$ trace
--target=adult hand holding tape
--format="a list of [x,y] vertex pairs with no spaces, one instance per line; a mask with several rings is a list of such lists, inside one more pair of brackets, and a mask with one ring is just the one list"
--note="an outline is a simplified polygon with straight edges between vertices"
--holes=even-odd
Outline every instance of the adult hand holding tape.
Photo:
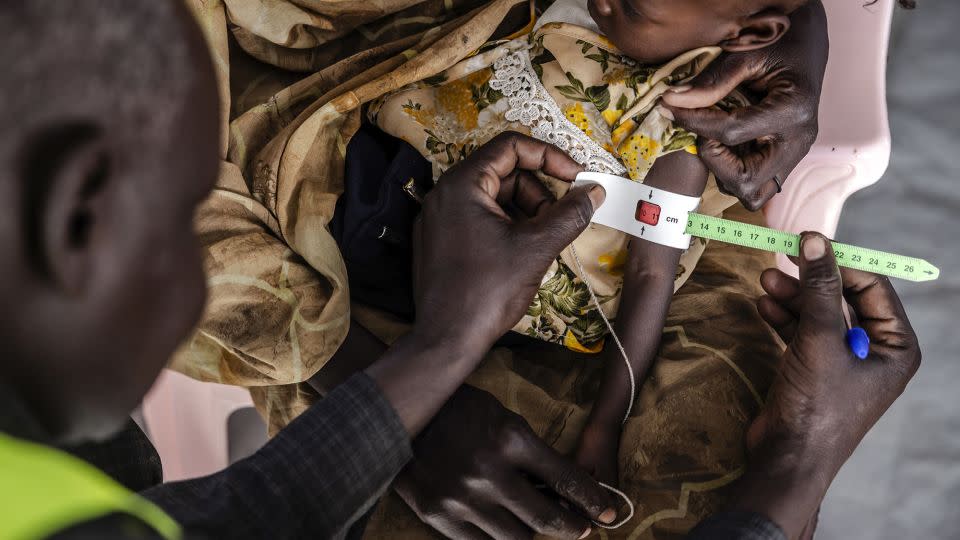
[[[774,269],[765,271],[760,281],[767,294],[758,301],[758,311],[787,344],[765,404],[747,432],[747,444],[751,457],[745,474],[732,491],[731,507],[764,515],[778,524],[789,539],[797,537],[817,508],[834,477],[869,430],[901,394],[919,368],[922,356],[916,335],[890,281],[869,273],[839,267],[826,238],[813,232],[803,234],[799,280]],[[867,363],[855,360],[845,346],[843,303],[846,299],[859,322],[874,339]]]

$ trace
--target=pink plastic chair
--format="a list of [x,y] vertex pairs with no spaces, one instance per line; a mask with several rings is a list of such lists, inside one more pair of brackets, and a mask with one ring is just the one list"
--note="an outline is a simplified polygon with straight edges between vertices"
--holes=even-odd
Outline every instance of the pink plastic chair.
[[[769,226],[793,232],[818,231],[832,237],[835,232],[844,202],[853,193],[877,182],[888,167],[890,152],[890,138],[886,102],[886,55],[894,6],[893,0],[881,0],[872,6],[864,6],[864,2],[851,0],[825,2],[830,29],[830,58],[825,77],[819,116],[819,136],[812,150],[791,175],[782,192],[766,206],[765,212]],[[779,268],[796,275],[796,267],[781,255],[778,259]]]
[[244,388],[197,381],[172,370],[164,370],[144,400],[142,410],[148,433],[160,455],[165,481],[172,481],[203,476],[223,469],[228,465],[229,455],[227,426],[230,415],[236,410],[253,405],[248,391]]
[[[831,48],[820,111],[820,132],[815,146],[786,182],[784,189],[764,210],[771,227],[796,232],[815,230],[834,235],[844,201],[853,193],[878,181],[887,167],[890,153],[890,138],[886,106],[885,66],[894,0],[882,0],[867,8],[858,0],[826,1],[830,30]],[[227,419],[236,409],[253,405],[245,389],[194,381],[177,373],[166,371],[145,399],[143,410],[148,429],[162,459],[166,480],[174,480],[205,475],[224,468],[228,464]],[[784,271],[795,272],[795,267],[782,255],[778,261]]]

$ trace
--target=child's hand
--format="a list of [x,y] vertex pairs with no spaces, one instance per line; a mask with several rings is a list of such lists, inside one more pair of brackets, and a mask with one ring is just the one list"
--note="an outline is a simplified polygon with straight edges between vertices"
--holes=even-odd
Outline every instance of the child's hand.
[[577,464],[592,475],[594,479],[609,486],[617,486],[619,482],[618,471],[618,460],[620,436],[621,430],[619,425],[609,427],[592,424],[588,424],[581,435],[575,457]]

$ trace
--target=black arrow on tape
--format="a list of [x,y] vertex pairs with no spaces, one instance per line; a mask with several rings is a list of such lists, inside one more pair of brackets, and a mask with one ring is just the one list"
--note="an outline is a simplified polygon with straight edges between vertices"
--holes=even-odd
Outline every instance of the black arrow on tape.
[[925,273],[929,275],[933,275],[935,273],[931,271],[925,271]]
[[653,195],[652,189],[649,194],[648,199],[652,199],[652,195]]
[[642,227],[641,230],[641,237],[645,232],[645,227]]

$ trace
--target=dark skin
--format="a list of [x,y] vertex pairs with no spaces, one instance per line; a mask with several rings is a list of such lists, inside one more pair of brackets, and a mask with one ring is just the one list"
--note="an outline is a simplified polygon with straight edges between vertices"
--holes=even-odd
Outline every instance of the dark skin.
[[792,1],[732,0],[714,0],[707,2],[696,0],[589,0],[588,8],[601,33],[617,46],[623,54],[643,64],[662,64],[687,51],[716,44],[728,52],[745,52],[764,48],[777,42],[790,28],[791,20],[788,16]]
[[[552,503],[525,481],[501,469],[516,468],[517,459],[526,463],[556,460],[555,453],[537,439],[522,420],[498,407],[492,396],[474,389],[463,388],[436,422],[442,425],[433,430],[432,439],[438,439],[445,430],[445,424],[463,426],[464,453],[455,455],[446,450],[429,460],[431,465],[415,464],[400,477],[397,491],[424,520],[451,537],[460,537],[476,526],[496,538],[518,538],[520,524],[530,525],[526,530],[562,537],[561,531],[585,525],[575,515]],[[639,385],[655,358],[663,326],[672,297],[675,273],[682,251],[633,238],[631,243],[624,278],[623,298],[616,325]],[[580,440],[575,461],[599,481],[612,485],[617,485],[617,454],[623,416],[631,400],[627,370],[619,354],[609,345],[603,383]],[[644,184],[691,196],[701,196],[707,180],[707,170],[696,156],[677,151],[658,160]],[[349,374],[348,358],[369,358],[377,349],[376,339],[354,322],[343,349],[334,358],[332,371],[323,370],[310,381],[316,389],[326,390]],[[473,489],[459,477],[436,473],[436,468],[453,468],[436,462],[451,459],[467,460],[467,467],[494,470],[494,489],[481,490],[470,496]],[[460,492],[476,507],[478,500],[489,501],[472,522],[451,519],[443,513],[443,497],[435,494],[448,492],[452,494]],[[453,407],[461,407],[464,416],[481,408],[489,412],[485,415],[476,414],[477,419],[504,418],[490,427],[502,435],[485,442],[481,434],[466,427],[476,424],[451,413]],[[427,478],[427,470],[432,470],[435,478],[444,478],[457,485],[457,489],[434,485],[418,499],[414,485]],[[501,437],[511,438],[519,430],[524,436],[506,456],[496,453]],[[470,448],[494,445],[487,456],[479,456]],[[431,444],[418,442],[417,448],[429,453]],[[503,499],[511,512],[494,509]],[[551,511],[557,515],[552,529],[549,517]],[[548,196],[537,188],[538,197]],[[449,450],[450,443],[438,447]]]
[[[789,539],[811,534],[816,522],[816,511],[838,471],[872,427],[900,395],[920,367],[921,353],[917,339],[895,290],[887,278],[838,267],[832,251],[823,235],[804,233],[799,281],[775,269],[765,271],[760,281],[767,294],[758,301],[759,312],[788,344],[764,408],[749,428],[747,444],[752,450],[747,471],[735,487],[731,508],[759,512],[779,524]],[[853,357],[844,340],[846,328],[841,304],[845,300],[871,340],[870,356],[862,361]]]
[[[643,62],[663,61],[712,40],[727,51],[690,84],[666,93],[664,102],[677,124],[699,134],[700,155],[705,165],[714,173],[721,191],[737,196],[746,208],[756,211],[775,195],[816,139],[818,105],[829,47],[824,6],[817,0],[800,7],[788,18],[774,10],[754,11],[749,2],[713,2],[642,0],[594,0],[587,5],[602,31],[629,56]],[[605,382],[581,439],[576,459],[607,483],[615,481],[619,430],[611,421],[626,410],[627,402],[607,393],[608,386],[629,395],[627,373],[621,359],[608,353]],[[642,322],[633,327],[635,312],[641,307],[662,322],[670,303],[656,287],[658,279],[641,278],[654,288],[634,296],[636,273],[625,273],[623,300],[617,324],[618,335],[630,335],[631,345],[623,343],[640,379],[655,355],[660,330]],[[710,107],[742,85],[762,98],[753,106],[726,112]],[[812,537],[818,516],[814,511],[802,536]],[[629,267],[639,260],[654,262],[657,255],[642,259],[631,249]],[[738,7],[751,9],[731,19]],[[779,8],[788,10],[798,3],[785,2]],[[661,261],[675,268],[675,260]],[[655,166],[650,176],[658,174]]]
[[[798,2],[781,2],[780,9],[756,10],[760,3],[735,1],[713,2],[649,0],[593,0],[589,5],[591,13],[603,32],[628,55],[642,62],[661,62],[685,51],[707,44],[718,44],[729,54],[723,54],[689,84],[673,88],[663,98],[678,125],[700,135],[700,156],[716,177],[721,190],[735,196],[750,210],[758,210],[779,191],[773,176],[778,176],[782,185],[812,146],[818,133],[817,114],[829,47],[825,12],[821,0],[813,0],[785,16]],[[741,85],[761,98],[753,105],[726,113],[711,107]]]
[[[656,356],[662,331],[673,295],[675,274],[682,250],[664,246],[633,237],[629,245],[624,277],[621,305],[616,318],[615,328],[630,361],[639,387]],[[618,484],[617,463],[622,420],[632,399],[628,372],[618,349],[611,342],[605,348],[605,369],[603,381],[581,437],[576,456],[577,463],[593,473],[599,481],[612,485]],[[706,169],[697,157],[685,152],[675,152],[659,159],[649,173],[644,184],[684,195],[698,197],[702,194],[708,177]]]
[[[757,512],[772,519],[792,538],[812,538],[818,506],[838,470],[863,437],[902,392],[919,367],[921,355],[916,336],[888,279],[847,269],[837,269],[831,251],[825,250],[822,260],[801,260],[802,282],[773,268],[763,273],[760,281],[767,294],[758,301],[758,311],[789,345],[783,356],[781,371],[758,418],[751,425],[746,442],[750,457],[747,472],[735,487],[729,508]],[[563,460],[532,433],[523,419],[507,411],[488,393],[467,387],[459,389],[414,445],[417,457],[398,478],[394,488],[423,520],[450,538],[524,538],[533,534],[520,528],[516,515],[535,513],[530,519],[544,528],[551,518],[557,524],[568,518],[526,482],[521,463]],[[854,359],[843,341],[844,325],[840,298],[846,299],[859,323],[871,336],[871,356],[866,362]],[[805,233],[803,247],[809,239],[823,236]],[[525,497],[506,498],[506,494],[527,493]],[[502,502],[508,501],[507,512],[503,512]],[[540,499],[541,503],[528,503],[527,499]],[[469,511],[469,518],[458,517]]]
[[[552,259],[588,225],[594,207],[602,201],[602,190],[578,188],[559,201],[529,171],[540,169],[560,179],[571,181],[581,168],[558,149],[515,133],[504,133],[449,171],[428,196],[415,231],[415,300],[420,314],[412,332],[396,343],[366,371],[376,378],[402,418],[416,417],[419,423],[406,424],[412,435],[424,427],[426,416],[411,414],[431,402],[431,417],[493,344],[523,315]],[[425,520],[443,533],[455,538],[519,538],[538,532],[558,538],[579,538],[591,530],[590,520],[609,523],[615,520],[614,500],[586,472],[542,442],[520,417],[506,411],[490,394],[462,386],[414,445],[419,456],[435,452],[435,457],[414,461],[398,478],[396,489]],[[333,359],[333,371],[322,370],[310,383],[323,394],[356,369],[358,360],[376,355],[381,347],[370,333],[354,322],[343,348]],[[472,520],[449,520],[457,508],[482,507]],[[559,498],[549,498],[533,488],[533,482],[549,485]],[[469,466],[469,474],[443,474],[444,467],[462,473]],[[458,432],[457,438],[442,442],[452,429]],[[416,491],[422,486],[430,486],[429,494]],[[464,299],[453,304],[446,299],[453,297]],[[450,358],[470,358],[464,363]]]
[[[476,366],[491,346],[523,316],[545,272],[558,253],[585,229],[604,196],[602,188],[578,188],[559,201],[530,173],[537,170],[570,182],[581,168],[557,148],[515,133],[505,133],[495,138],[445,174],[443,180],[427,196],[414,231],[414,297],[418,315],[411,333],[399,340],[366,371],[377,382],[412,436],[419,432]],[[605,508],[584,504],[581,485],[566,495],[591,517],[598,517]],[[608,498],[594,483],[590,488],[591,500]],[[517,208],[518,213],[508,214],[506,208]]]
[[[595,0],[589,3],[590,12],[604,33],[626,54],[642,62],[662,62],[688,50],[708,44],[717,44],[730,54],[724,54],[688,85],[674,88],[663,97],[678,125],[699,134],[702,159],[716,176],[721,189],[739,198],[746,208],[757,211],[779,191],[773,176],[778,176],[782,184],[809,150],[818,135],[817,112],[829,48],[825,11],[820,0],[813,0],[785,16],[799,2],[781,2],[777,9],[759,10],[760,3],[731,0],[705,3],[692,0]],[[742,86],[761,97],[757,104],[729,112],[712,109],[712,105]]]
[[[662,99],[674,116],[677,124],[700,135],[700,156],[715,175],[721,189],[739,198],[745,207],[751,210],[758,210],[778,192],[774,174],[785,182],[816,140],[818,129],[817,116],[823,79],[829,50],[826,15],[821,1],[814,0],[791,14],[792,29],[781,39],[766,49],[724,54],[687,86],[676,87]],[[726,112],[710,107],[720,99],[742,85],[761,98],[754,105]]]
[[[418,457],[398,476],[395,486],[397,492],[425,522],[449,538],[466,539],[501,538],[531,538],[534,532],[554,538],[578,538],[591,532],[590,523],[578,512],[571,511],[554,495],[549,495],[537,485],[546,484],[555,494],[568,492],[571,486],[595,484],[588,474],[557,453],[533,432],[523,418],[505,409],[489,393],[464,385],[415,442],[414,450]],[[611,523],[617,515],[611,507],[600,514],[600,522]],[[467,509],[474,512],[470,519],[457,519],[457,514]],[[461,437],[448,438],[449,431],[458,431]]]
[[[34,249],[46,255],[49,270],[38,273],[23,257],[24,230],[14,226],[0,228],[4,252],[0,260],[4,282],[1,297],[22,308],[16,320],[5,322],[3,329],[9,360],[4,367],[3,380],[18,390],[43,423],[63,440],[100,436],[98,425],[125,417],[128,407],[119,405],[125,394],[141,394],[139,380],[152,380],[161,363],[185,333],[179,326],[189,327],[196,318],[183,303],[168,311],[169,303],[123,307],[148,298],[140,295],[178,292],[169,302],[188,300],[201,305],[203,295],[191,293],[188,276],[171,277],[167,274],[143,276],[144,267],[168,268],[136,249],[148,241],[158,242],[150,246],[165,257],[188,254],[194,243],[172,233],[166,218],[182,226],[213,179],[213,172],[204,172],[215,168],[215,152],[204,152],[204,141],[217,139],[205,136],[203,110],[209,110],[199,89],[183,107],[190,112],[184,116],[202,122],[185,140],[195,149],[183,148],[174,161],[166,156],[132,161],[143,166],[124,173],[137,182],[126,188],[106,185],[126,177],[111,178],[100,190],[76,189],[87,181],[68,180],[71,175],[89,179],[92,159],[75,160],[82,165],[64,167],[53,183],[49,203],[43,206],[44,233]],[[915,337],[900,334],[904,341],[878,360],[884,365],[911,373],[919,359],[918,349],[913,360],[908,352],[916,348]],[[122,141],[137,142],[135,126],[105,125],[111,135],[105,139],[116,146],[108,149],[119,157],[125,156]],[[62,227],[64,220],[75,224],[76,215],[110,217],[110,221],[95,220],[97,235],[82,235],[78,244],[74,226]],[[473,193],[472,200],[490,208],[498,225],[486,232],[502,231],[503,217],[492,209],[490,192],[462,187]],[[143,219],[143,201],[169,206],[170,213],[158,212],[161,221]],[[874,319],[889,322],[892,304],[899,305],[891,288],[892,302],[875,304]],[[60,406],[46,407],[40,404],[61,390],[71,394],[69,386],[75,386],[74,399],[60,399]],[[807,410],[830,416],[829,408],[805,406],[795,415],[801,426]],[[130,340],[115,341],[118,325],[126,321],[132,331]],[[870,378],[870,391],[876,384],[905,383],[902,376],[879,380],[877,376]],[[200,266],[187,257],[177,265],[193,272]],[[541,275],[544,269],[522,265],[512,269]],[[865,431],[870,419],[845,419]],[[72,155],[83,155],[82,145],[63,146]],[[37,378],[29,372],[49,374],[52,381],[30,381]],[[520,452],[535,444],[525,439],[517,439]],[[533,228],[547,235],[549,221]],[[86,373],[100,381],[88,381],[74,377]],[[175,252],[166,242],[179,246],[182,252]],[[761,500],[751,508],[764,511]],[[215,122],[208,122],[209,129],[216,133]],[[149,182],[153,174],[164,182]],[[132,323],[128,317],[134,317],[144,324]],[[96,306],[115,306],[116,312],[108,307],[98,310]],[[896,329],[876,327],[882,333]],[[110,341],[110,350],[98,343]],[[45,339],[52,335],[64,337],[58,340]],[[178,166],[186,173],[197,174],[180,176]],[[575,213],[582,218],[583,204]],[[136,155],[144,159],[141,145]],[[861,379],[847,377],[854,385]],[[867,410],[876,416],[877,406]],[[776,433],[789,433],[789,429],[772,431]],[[905,322],[895,312],[892,318]],[[49,211],[59,206],[68,210]],[[117,231],[101,230],[106,225]],[[104,335],[104,328],[110,328],[111,334]],[[16,212],[4,212],[4,219]],[[545,208],[552,207],[552,200],[548,200]],[[408,416],[405,423],[417,420]],[[108,356],[90,357],[107,352]],[[824,362],[813,367],[821,370]],[[78,175],[69,171],[86,171]],[[841,411],[849,410],[845,402]],[[128,301],[119,296],[134,297]],[[170,182],[182,178],[183,182]]]

